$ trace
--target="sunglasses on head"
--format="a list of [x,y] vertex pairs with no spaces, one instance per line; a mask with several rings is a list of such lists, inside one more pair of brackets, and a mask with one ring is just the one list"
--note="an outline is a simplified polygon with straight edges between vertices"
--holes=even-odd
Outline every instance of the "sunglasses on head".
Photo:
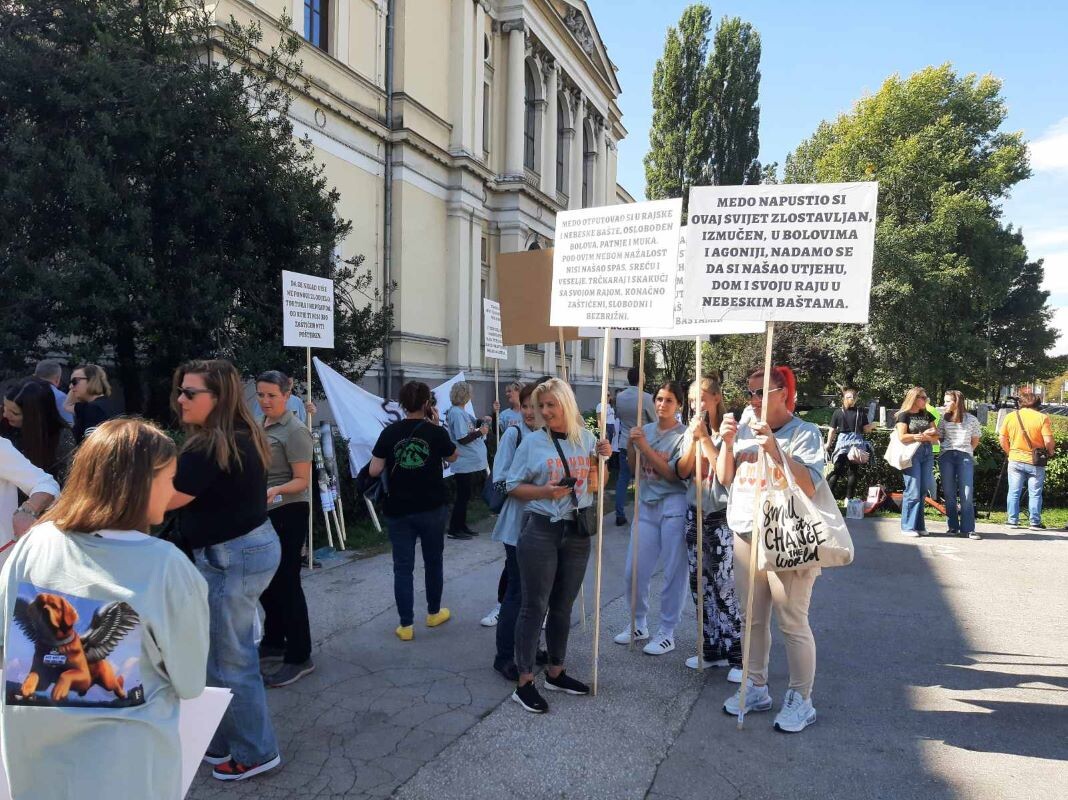
[[197,394],[213,394],[211,390],[207,389],[180,387],[176,389],[176,396],[183,396],[190,401],[195,401]]
[[[747,392],[750,398],[754,397],[758,397],[762,398],[764,396],[764,392],[763,388],[758,389],[754,390],[746,388],[744,391]],[[775,393],[773,392],[781,391],[783,387],[776,387],[769,390],[769,393]]]

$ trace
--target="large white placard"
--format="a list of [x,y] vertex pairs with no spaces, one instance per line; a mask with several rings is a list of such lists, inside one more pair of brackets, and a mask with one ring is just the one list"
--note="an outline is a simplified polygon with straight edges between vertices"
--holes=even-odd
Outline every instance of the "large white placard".
[[484,297],[484,325],[483,329],[485,344],[485,358],[501,360],[509,357],[503,342],[500,303]]
[[560,212],[557,216],[554,249],[550,324],[554,326],[632,327],[670,324],[672,315],[675,256],[681,212],[681,198]]
[[663,339],[689,337],[701,335],[716,335],[762,333],[766,330],[764,323],[744,320],[702,320],[686,314],[684,308],[684,300],[686,293],[686,267],[688,226],[684,226],[680,229],[677,267],[675,283],[674,318],[674,326],[670,328],[645,327],[641,331],[642,338]]
[[288,271],[282,271],[283,329],[283,346],[307,347],[332,349],[334,345],[334,289],[332,280]]
[[684,314],[702,319],[863,323],[868,321],[878,184],[874,182],[857,183],[695,187],[691,190],[688,210],[687,287],[683,304]]

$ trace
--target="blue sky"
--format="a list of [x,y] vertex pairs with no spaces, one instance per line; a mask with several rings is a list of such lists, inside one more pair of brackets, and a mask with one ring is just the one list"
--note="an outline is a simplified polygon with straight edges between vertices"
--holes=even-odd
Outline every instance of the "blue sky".
[[[949,0],[862,4],[857,2],[766,0],[736,2],[708,3],[715,17],[739,16],[753,24],[762,36],[761,160],[784,162],[786,154],[815,130],[819,122],[849,110],[856,98],[875,91],[891,73],[907,75],[926,66],[950,61],[960,73],[991,73],[1003,80],[1003,95],[1010,111],[1003,129],[1023,132],[1032,145],[1032,178],[1018,185],[1004,206],[1005,219],[1022,228],[1032,258],[1045,258],[1046,284],[1062,335],[1055,352],[1068,352],[1068,4],[1025,0],[1015,3]],[[618,181],[638,198],[644,194],[643,158],[647,150],[652,72],[662,51],[666,27],[675,24],[688,3],[677,0],[588,0],[600,33],[619,72],[623,123],[630,135],[620,146]]]

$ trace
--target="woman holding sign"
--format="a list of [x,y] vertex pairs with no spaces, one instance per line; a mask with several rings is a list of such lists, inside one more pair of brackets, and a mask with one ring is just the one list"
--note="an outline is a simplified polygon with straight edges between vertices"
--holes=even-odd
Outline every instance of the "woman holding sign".
[[[762,450],[777,469],[789,469],[798,489],[810,497],[814,496],[825,465],[823,442],[818,427],[795,416],[796,380],[790,367],[781,366],[771,369],[769,397],[763,397],[764,369],[750,374],[747,387],[753,415],[750,421],[740,426],[729,413],[719,429],[724,445],[719,450],[715,471],[721,483],[731,489],[727,508],[728,522],[735,535],[734,545],[738,563],[748,570],[756,495],[761,476],[758,455]],[[785,640],[790,678],[783,705],[773,724],[778,731],[799,732],[817,719],[811,698],[815,674],[816,646],[807,615],[814,582],[821,572],[819,566],[783,572],[759,571],[754,575],[750,648],[752,667],[745,691],[745,712],[768,711],[774,706],[767,683],[771,643],[770,622],[773,607]],[[739,694],[734,692],[724,704],[724,712],[735,717],[739,712]],[[762,404],[767,403],[766,421],[761,420]]]
[[[636,602],[633,610],[634,630],[625,629],[613,638],[618,645],[650,638],[647,619],[649,583],[659,560],[663,559],[663,580],[660,603],[660,621],[658,633],[643,649],[645,654],[662,655],[675,650],[674,631],[680,619],[686,590],[687,563],[685,530],[686,522],[686,486],[675,472],[674,462],[678,457],[686,429],[675,417],[683,402],[683,392],[676,382],[665,382],[657,391],[654,400],[656,422],[630,428],[627,458],[633,471],[640,451],[642,473],[639,487],[638,522],[632,534],[637,536]],[[628,550],[625,570],[626,596],[630,602],[635,547],[633,540]]]
[[515,656],[519,677],[513,700],[531,713],[546,713],[548,705],[534,685],[534,669],[542,624],[548,610],[545,632],[549,659],[545,677],[545,689],[573,695],[587,695],[590,687],[567,675],[563,667],[571,624],[572,608],[585,574],[596,525],[589,522],[585,511],[593,505],[595,492],[599,489],[594,457],[610,457],[612,445],[606,440],[597,441],[584,425],[571,387],[554,377],[536,387],[532,395],[540,431],[524,437],[509,468],[506,485],[511,497],[526,504],[516,552],[522,587],[522,603],[515,632]]

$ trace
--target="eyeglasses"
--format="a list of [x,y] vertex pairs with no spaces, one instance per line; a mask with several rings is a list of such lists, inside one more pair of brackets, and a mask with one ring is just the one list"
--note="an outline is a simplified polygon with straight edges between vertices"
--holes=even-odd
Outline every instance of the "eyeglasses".
[[[750,398],[754,397],[758,397],[763,398],[764,394],[763,388],[758,389],[754,390],[746,388],[744,391],[747,392]],[[781,391],[784,387],[777,387],[770,389],[769,394],[774,392]]]
[[88,381],[89,379],[83,376],[77,377],[71,377],[69,385],[76,386],[79,382],[84,381]]
[[179,387],[176,391],[176,396],[183,396],[190,401],[195,401],[197,394],[214,394],[210,389],[203,389],[183,387]]

